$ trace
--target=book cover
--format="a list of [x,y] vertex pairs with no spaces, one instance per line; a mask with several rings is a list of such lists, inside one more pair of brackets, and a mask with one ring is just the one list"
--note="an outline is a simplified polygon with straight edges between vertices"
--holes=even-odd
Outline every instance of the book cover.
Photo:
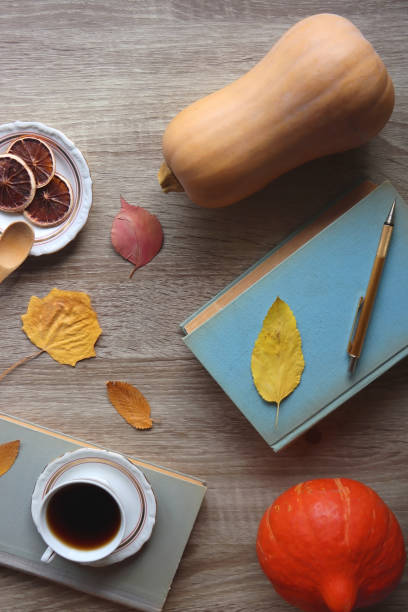
[[163,606],[207,489],[205,483],[196,478],[136,458],[128,457],[145,475],[153,488],[157,504],[156,523],[150,539],[138,553],[118,563],[101,567],[82,566],[59,557],[48,564],[40,562],[40,558],[46,546],[36,529],[31,516],[31,498],[37,478],[49,462],[69,451],[84,447],[99,448],[85,442],[0,413],[0,444],[17,439],[21,441],[19,454],[11,469],[0,478],[0,500],[2,520],[0,524],[0,563],[9,567],[21,570],[105,599],[147,612],[160,612]]
[[[281,449],[389,368],[408,353],[408,278],[405,269],[408,258],[408,207],[392,185],[386,181],[377,188],[368,181],[326,210],[323,214],[266,256],[183,323],[186,344],[255,428],[276,452]],[[276,405],[262,400],[253,383],[250,366],[252,350],[267,311],[278,296],[290,306],[295,316],[302,339],[305,367],[300,384],[281,404],[278,428],[274,425]],[[347,346],[359,298],[364,296],[384,221],[395,198],[396,202],[396,215],[394,232],[361,357],[354,373],[349,374]]]

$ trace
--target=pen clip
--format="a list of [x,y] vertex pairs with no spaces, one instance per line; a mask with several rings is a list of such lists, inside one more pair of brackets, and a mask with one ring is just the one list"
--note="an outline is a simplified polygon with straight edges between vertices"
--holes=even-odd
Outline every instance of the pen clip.
[[359,300],[354,318],[352,326],[349,340],[348,344],[347,349],[348,354],[351,354],[352,346],[353,341],[357,324],[361,310],[364,300],[364,296],[361,296]]

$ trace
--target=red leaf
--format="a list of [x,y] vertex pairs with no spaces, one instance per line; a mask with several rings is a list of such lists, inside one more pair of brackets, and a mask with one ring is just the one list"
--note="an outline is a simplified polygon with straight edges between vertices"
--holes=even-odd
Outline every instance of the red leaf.
[[121,196],[121,209],[115,218],[112,226],[111,237],[112,244],[116,251],[123,257],[135,265],[133,272],[138,268],[146,264],[160,251],[163,241],[163,232],[162,227],[157,217],[142,207],[128,204]]

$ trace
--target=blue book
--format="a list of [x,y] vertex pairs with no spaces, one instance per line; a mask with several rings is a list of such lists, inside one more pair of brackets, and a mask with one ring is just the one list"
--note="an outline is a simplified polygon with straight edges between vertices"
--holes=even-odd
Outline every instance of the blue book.
[[[328,208],[317,218],[263,258],[185,321],[182,325],[185,343],[255,428],[275,451],[280,450],[408,354],[408,276],[406,272],[408,257],[408,206],[390,183],[386,181],[378,187],[367,181]],[[305,367],[299,386],[280,404],[279,425],[275,428],[276,405],[263,400],[254,386],[250,367],[252,350],[267,311],[278,296],[288,304],[294,313],[301,336]],[[365,293],[383,225],[394,198],[396,202],[395,227],[362,353],[354,373],[350,374],[347,346],[359,298]]]

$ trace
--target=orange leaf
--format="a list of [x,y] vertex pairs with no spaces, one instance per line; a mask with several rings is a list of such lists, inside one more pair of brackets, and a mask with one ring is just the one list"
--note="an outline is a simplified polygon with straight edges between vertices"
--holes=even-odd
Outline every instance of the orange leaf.
[[117,381],[110,381],[106,383],[109,398],[112,404],[117,411],[129,424],[137,429],[150,429],[152,426],[152,421],[150,417],[150,405],[146,399],[140,391],[129,383]]
[[11,468],[15,461],[19,452],[20,444],[19,439],[14,441],[8,442],[0,445],[0,476],[4,475],[7,471]]
[[101,333],[96,313],[92,308],[89,296],[85,293],[81,292],[59,290],[54,288],[48,295],[41,299],[35,296],[31,297],[26,314],[21,317],[23,322],[23,329],[31,341],[41,349],[46,351],[53,359],[62,364],[76,365],[77,361],[95,356],[94,345]]

